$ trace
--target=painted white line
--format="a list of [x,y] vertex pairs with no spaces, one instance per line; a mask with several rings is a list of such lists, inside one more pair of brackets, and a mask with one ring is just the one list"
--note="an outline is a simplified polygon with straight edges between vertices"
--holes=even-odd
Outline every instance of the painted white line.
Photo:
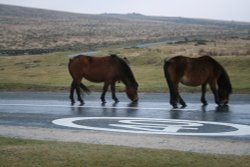
[[100,106],[89,105],[77,106],[64,105],[60,105],[42,104],[15,104],[9,103],[11,104],[0,104],[0,106],[16,106],[33,107],[55,107],[78,108],[86,108],[103,109],[124,109],[141,110],[166,110],[187,111],[196,111],[200,109],[188,108],[180,108],[174,109],[170,107],[163,108],[157,107],[139,107],[115,106],[106,106],[108,105]]

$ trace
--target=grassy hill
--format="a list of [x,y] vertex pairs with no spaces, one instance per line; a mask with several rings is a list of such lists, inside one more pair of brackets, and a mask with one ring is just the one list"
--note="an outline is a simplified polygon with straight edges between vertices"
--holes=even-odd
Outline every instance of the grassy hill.
[[19,50],[22,54],[21,50],[40,50],[40,52],[48,52],[70,50],[92,50],[96,48],[104,47],[112,45],[124,45],[129,44],[131,45],[140,43],[173,40],[178,40],[200,38],[209,38],[244,37],[249,35],[250,23],[240,22],[232,22],[213,20],[195,19],[176,17],[158,17],[146,16],[134,13],[125,15],[115,14],[102,14],[98,15],[80,14],[47,10],[14,6],[4,5],[0,4],[0,55],[5,53],[10,54],[13,52],[5,52],[11,50]]
[[[140,86],[139,88],[141,92],[151,91],[156,92],[163,92],[167,91],[167,87],[162,70],[163,59],[178,55],[182,55],[195,57],[207,54],[212,56],[222,64],[228,72],[232,82],[234,92],[243,93],[250,93],[250,23],[238,22],[231,22],[214,20],[194,19],[174,17],[152,17],[134,13],[125,15],[115,14],[105,14],[95,15],[79,14],[38,9],[1,5],[0,7],[0,90],[68,90],[71,80],[67,70],[67,65],[69,57],[64,55],[98,49],[94,56],[100,56],[112,54],[116,54],[127,57],[134,72]],[[84,83],[92,90],[98,91],[102,89],[102,84],[95,84],[84,80]],[[126,47],[149,42],[159,42],[164,40],[164,42],[152,45],[149,47]],[[200,88],[181,87],[181,91],[200,91]],[[117,84],[117,90],[124,91],[124,84]],[[12,56],[17,54],[22,54],[24,55]],[[177,41],[173,43],[167,41]],[[110,47],[112,46],[122,46],[120,47]]]

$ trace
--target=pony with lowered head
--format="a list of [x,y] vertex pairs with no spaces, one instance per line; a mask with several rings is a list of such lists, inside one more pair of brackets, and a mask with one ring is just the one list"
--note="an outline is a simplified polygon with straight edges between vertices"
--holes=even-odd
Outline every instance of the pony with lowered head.
[[68,69],[71,76],[73,80],[71,84],[70,97],[71,102],[72,106],[75,102],[74,97],[74,93],[75,89],[81,105],[85,104],[81,96],[81,89],[86,93],[90,92],[88,88],[82,83],[82,79],[84,78],[90,81],[95,83],[104,82],[103,91],[101,95],[101,99],[104,104],[105,102],[105,95],[107,91],[109,86],[111,86],[112,97],[115,102],[119,101],[116,96],[115,91],[115,85],[118,80],[125,84],[126,88],[126,92],[129,99],[134,102],[138,101],[138,93],[137,95],[138,84],[130,67],[126,61],[116,55],[112,55],[103,57],[94,57],[79,55],[69,60]]
[[207,102],[205,98],[206,89],[207,83],[212,91],[214,97],[215,103],[219,105],[226,105],[229,101],[229,96],[232,92],[232,88],[230,80],[228,75],[224,68],[219,64],[216,60],[209,56],[204,56],[196,58],[193,58],[181,56],[177,56],[164,61],[164,72],[167,83],[169,88],[170,94],[170,104],[175,108],[177,108],[177,103],[180,103],[185,108],[186,104],[182,98],[179,93],[178,86],[179,83],[189,86],[197,86],[201,85],[202,90],[201,101],[203,105],[207,105]]

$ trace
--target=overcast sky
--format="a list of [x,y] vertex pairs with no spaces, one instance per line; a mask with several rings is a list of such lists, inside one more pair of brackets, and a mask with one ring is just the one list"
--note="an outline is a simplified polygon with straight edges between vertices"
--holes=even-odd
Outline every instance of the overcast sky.
[[245,21],[250,22],[250,0],[0,0],[0,4],[9,4],[21,6],[41,8],[46,9],[50,9],[63,11],[67,11],[79,13],[97,14],[104,13],[119,13],[123,14],[128,13],[140,13],[145,15],[158,16],[173,16],[195,18],[202,18],[224,20]]

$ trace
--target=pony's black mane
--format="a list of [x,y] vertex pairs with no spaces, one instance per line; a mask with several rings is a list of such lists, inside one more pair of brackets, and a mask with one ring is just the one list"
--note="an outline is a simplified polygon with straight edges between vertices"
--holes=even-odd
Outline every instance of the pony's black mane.
[[227,73],[223,67],[221,68],[222,72],[222,73],[218,80],[218,83],[219,87],[223,88],[224,89],[229,93],[232,93],[232,88],[229,77]]
[[219,64],[216,60],[215,61],[212,57],[208,56],[212,62],[212,63],[216,65],[221,72],[221,74],[218,79],[217,84],[218,82],[219,89],[223,89],[227,91],[228,93],[232,93],[232,88],[230,80],[228,75],[226,71],[221,64]]
[[120,63],[123,71],[126,75],[127,76],[128,76],[130,80],[131,78],[132,83],[135,83],[137,87],[138,85],[138,83],[136,81],[132,71],[130,67],[126,61],[122,58],[121,58],[118,56],[114,54],[109,55]]

